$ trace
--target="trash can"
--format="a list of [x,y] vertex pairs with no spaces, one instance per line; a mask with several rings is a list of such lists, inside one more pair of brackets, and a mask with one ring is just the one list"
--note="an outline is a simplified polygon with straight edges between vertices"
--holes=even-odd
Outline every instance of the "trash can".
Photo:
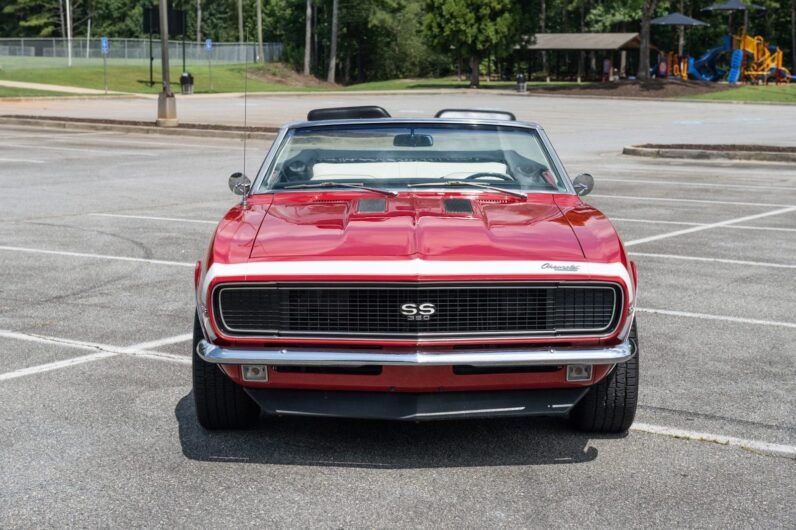
[[527,91],[527,83],[526,78],[524,74],[521,73],[517,75],[517,91],[523,93]]
[[192,75],[188,72],[183,72],[180,77],[181,93],[185,95],[193,94],[194,83],[194,79]]

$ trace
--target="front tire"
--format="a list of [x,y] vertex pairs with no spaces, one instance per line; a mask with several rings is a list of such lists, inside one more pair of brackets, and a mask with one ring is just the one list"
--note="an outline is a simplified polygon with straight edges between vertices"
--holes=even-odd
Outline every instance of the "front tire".
[[639,369],[639,351],[636,322],[632,326],[629,338],[634,350],[634,355],[629,361],[617,365],[611,373],[598,383],[592,386],[588,393],[575,407],[571,413],[570,419],[574,427],[582,431],[597,433],[625,433],[634,421],[638,399]]
[[259,419],[260,410],[256,403],[247,395],[243,388],[236,384],[217,366],[201,359],[196,352],[197,345],[203,334],[197,315],[195,314],[193,336],[192,369],[193,373],[193,391],[196,413],[199,424],[207,430],[232,429],[241,429],[254,427]]

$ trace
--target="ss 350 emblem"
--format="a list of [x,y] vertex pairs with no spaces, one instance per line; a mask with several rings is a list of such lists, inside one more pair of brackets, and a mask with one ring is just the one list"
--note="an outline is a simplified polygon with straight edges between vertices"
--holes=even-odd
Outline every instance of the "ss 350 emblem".
[[406,303],[401,306],[401,313],[411,321],[430,320],[431,316],[435,314],[436,310],[435,305],[431,303],[423,303],[419,304],[411,303]]

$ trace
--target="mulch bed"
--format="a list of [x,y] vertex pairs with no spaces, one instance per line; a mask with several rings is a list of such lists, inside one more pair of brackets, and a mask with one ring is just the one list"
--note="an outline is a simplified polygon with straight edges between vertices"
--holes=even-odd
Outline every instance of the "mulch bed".
[[587,83],[580,86],[565,85],[537,86],[528,86],[528,92],[566,95],[624,97],[641,97],[658,98],[683,97],[734,89],[726,84],[696,81],[651,79],[643,81],[637,80],[629,80],[601,83]]

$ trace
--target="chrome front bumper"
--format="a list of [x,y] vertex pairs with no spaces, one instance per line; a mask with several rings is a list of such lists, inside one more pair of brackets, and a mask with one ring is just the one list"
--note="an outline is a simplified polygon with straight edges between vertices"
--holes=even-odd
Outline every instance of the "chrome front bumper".
[[375,350],[371,351],[336,349],[253,349],[219,347],[205,340],[200,340],[196,349],[198,355],[204,360],[211,363],[238,365],[245,364],[285,365],[348,366],[383,365],[402,366],[434,366],[457,365],[488,366],[517,366],[583,364],[589,365],[622,363],[632,358],[635,353],[634,345],[628,340],[613,347],[592,347],[487,349],[435,352],[415,350]]

